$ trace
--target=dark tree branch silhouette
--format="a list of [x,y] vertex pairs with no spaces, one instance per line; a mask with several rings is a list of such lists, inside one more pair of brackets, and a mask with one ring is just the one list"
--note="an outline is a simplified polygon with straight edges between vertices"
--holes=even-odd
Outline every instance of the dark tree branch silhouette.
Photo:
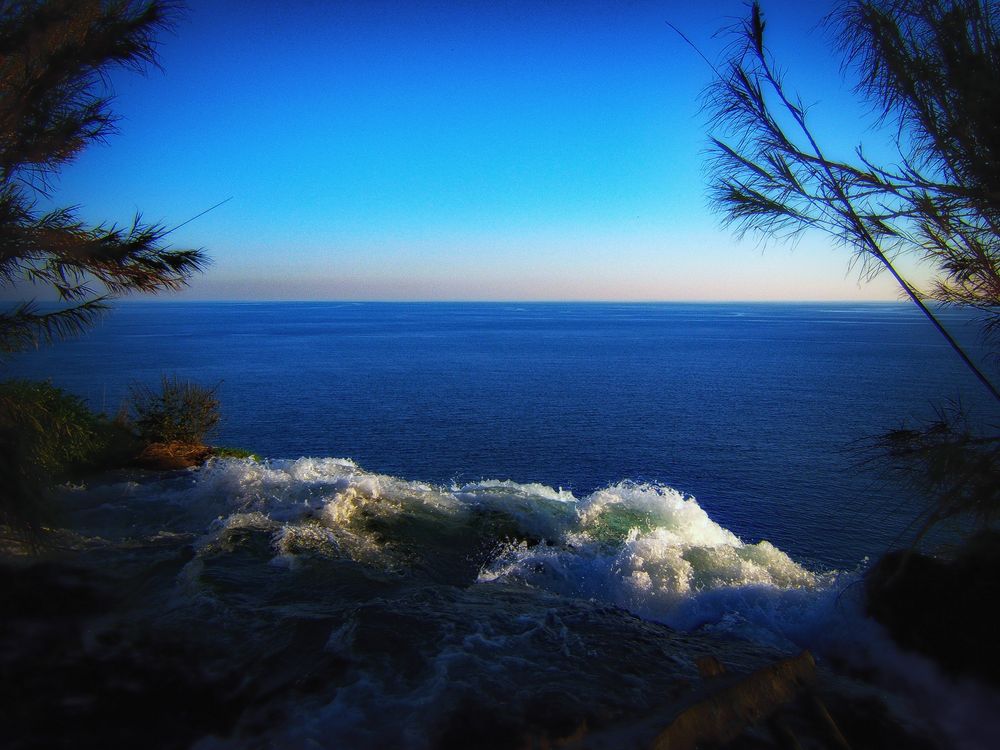
[[[15,296],[30,297],[38,288],[54,291],[59,303],[52,309],[40,307],[31,298],[0,312],[0,355],[72,335],[88,327],[114,297],[134,292],[151,293],[181,288],[208,261],[201,250],[172,249],[164,242],[170,231],[161,225],[144,223],[138,215],[127,226],[105,223],[90,225],[78,216],[77,208],[39,209],[39,201],[51,199],[52,177],[88,145],[115,132],[107,74],[118,67],[141,71],[156,63],[155,37],[169,26],[177,7],[163,0],[28,0],[17,2],[0,1],[0,288],[14,288]],[[46,384],[11,382],[3,383],[0,406],[0,522],[35,543],[40,533],[45,492],[60,467],[70,466],[97,440],[92,418],[77,400]],[[51,461],[39,461],[39,455],[50,455]]]
[[0,3],[0,286],[38,286],[53,289],[62,305],[45,312],[31,299],[0,313],[0,352],[8,353],[78,333],[92,323],[113,298],[133,292],[151,293],[179,289],[208,262],[202,250],[170,248],[164,241],[170,230],[158,224],[145,224],[138,215],[129,225],[87,224],[73,207],[41,211],[37,199],[50,197],[52,176],[90,143],[103,140],[116,129],[106,75],[117,66],[141,71],[156,63],[155,36],[169,27],[177,7],[163,0],[133,2],[126,0],[36,0]]
[[[948,331],[928,301],[962,306],[980,311],[987,340],[995,345],[1000,331],[1000,4],[983,0],[847,0],[828,20],[844,56],[843,70],[858,74],[856,93],[873,106],[879,124],[891,129],[897,152],[893,164],[876,164],[859,145],[851,162],[830,158],[810,127],[808,107],[789,92],[765,43],[766,24],[759,3],[752,3],[748,19],[734,29],[734,41],[705,98],[715,131],[711,141],[710,194],[714,204],[740,236],[752,231],[764,237],[790,238],[818,228],[852,251],[865,279],[887,270],[991,395],[1000,401],[998,388]],[[963,515],[989,525],[1000,513],[1000,437],[979,435],[959,407],[940,410],[937,419],[920,429],[899,428],[868,443],[931,504],[920,514],[913,545],[941,520]],[[896,260],[906,253],[930,262],[938,273],[929,290],[919,290],[897,269]]]
[[[853,251],[866,279],[887,270],[994,398],[1000,400],[1000,392],[940,321],[925,299],[974,307],[983,313],[986,332],[995,332],[1000,324],[1000,36],[993,4],[965,0],[867,0],[846,3],[830,20],[838,33],[847,66],[861,74],[857,92],[876,105],[883,121],[894,122],[900,163],[882,167],[870,161],[859,146],[854,164],[830,158],[815,138],[804,103],[789,93],[765,44],[765,20],[757,1],[737,34],[726,61],[706,95],[716,130],[711,149],[711,200],[740,235],[752,231],[780,238],[794,237],[808,229],[822,230]],[[894,260],[905,252],[930,260],[940,273],[932,289],[920,291],[899,272]]]

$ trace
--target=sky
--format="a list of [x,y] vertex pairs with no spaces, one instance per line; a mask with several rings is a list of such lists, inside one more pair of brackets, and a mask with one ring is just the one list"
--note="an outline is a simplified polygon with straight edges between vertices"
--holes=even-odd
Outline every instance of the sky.
[[[898,292],[888,277],[860,283],[846,252],[822,235],[805,235],[795,246],[736,239],[708,206],[705,174],[706,122],[700,94],[711,79],[711,68],[667,24],[677,25],[712,60],[727,42],[715,32],[746,15],[745,3],[607,0],[508,2],[231,2],[194,0],[159,47],[161,70],[111,75],[119,133],[87,149],[59,175],[53,201],[77,206],[90,222],[129,222],[135,213],[173,228],[223,200],[228,202],[171,233],[172,246],[204,248],[213,265],[176,299],[486,300],[773,300],[898,299]],[[793,84],[810,104],[818,132],[843,151],[872,135],[820,24],[828,2],[764,1],[771,45]]]

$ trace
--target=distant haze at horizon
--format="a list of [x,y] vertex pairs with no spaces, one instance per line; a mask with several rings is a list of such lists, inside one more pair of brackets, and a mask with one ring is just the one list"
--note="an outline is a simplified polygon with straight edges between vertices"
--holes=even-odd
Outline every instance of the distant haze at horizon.
[[[398,302],[403,303],[542,303],[577,302],[582,303],[661,304],[682,303],[689,304],[752,303],[842,303],[859,302],[912,304],[893,291],[880,296],[869,294],[870,290],[861,289],[856,296],[809,296],[807,292],[799,296],[776,297],[698,296],[694,293],[687,296],[666,297],[640,296],[559,296],[554,293],[532,295],[528,294],[503,296],[502,291],[478,296],[452,296],[444,292],[439,295],[401,292],[395,295],[388,293],[377,296],[365,295],[363,290],[354,295],[349,291],[328,293],[321,288],[310,293],[306,284],[290,283],[273,288],[262,288],[255,293],[255,284],[247,282],[233,285],[214,284],[201,286],[192,291],[175,294],[146,297],[127,297],[116,301],[161,303],[178,302],[232,302],[237,303],[272,302],[316,302],[345,303],[363,302],[382,303]],[[345,282],[342,287],[348,288],[349,284]]]

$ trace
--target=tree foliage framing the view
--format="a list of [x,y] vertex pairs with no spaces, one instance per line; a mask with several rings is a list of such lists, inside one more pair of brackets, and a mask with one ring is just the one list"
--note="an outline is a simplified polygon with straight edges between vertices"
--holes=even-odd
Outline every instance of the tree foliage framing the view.
[[89,144],[103,140],[115,130],[106,76],[117,66],[141,71],[156,63],[155,35],[168,27],[177,7],[162,0],[28,0],[24,2],[0,1],[0,287],[19,284],[54,289],[60,303],[56,309],[44,311],[30,299],[0,313],[0,353],[8,353],[78,333],[92,323],[114,297],[133,292],[153,293],[181,288],[207,261],[201,250],[172,249],[163,242],[168,231],[163,226],[143,223],[138,215],[128,225],[107,224],[89,225],[78,216],[76,208],[39,209],[38,198],[49,198],[53,175]]
[[[706,94],[715,132],[711,140],[710,193],[713,204],[740,236],[755,231],[766,237],[790,238],[817,228],[852,250],[865,279],[887,270],[989,392],[1000,401],[997,387],[941,323],[928,301],[973,308],[980,312],[987,340],[995,343],[1000,333],[1000,4],[983,0],[849,0],[827,19],[836,33],[846,69],[858,73],[857,93],[874,107],[880,124],[893,128],[898,162],[877,164],[859,146],[851,163],[830,158],[810,127],[808,107],[787,89],[764,39],[765,20],[758,2],[752,2],[748,19],[738,26],[725,63]],[[901,471],[934,500],[917,532],[917,540],[937,521],[964,514],[989,521],[1000,514],[1000,438],[977,435],[962,417],[943,413],[925,429],[899,429],[878,440],[882,452],[900,460]],[[930,289],[919,290],[900,274],[893,260],[907,252],[932,263],[938,274]]]
[[[799,98],[789,94],[764,41],[765,21],[758,2],[753,4],[725,67],[708,92],[708,105],[722,137],[712,137],[711,196],[714,204],[740,235],[754,229],[770,236],[791,237],[811,228],[825,231],[854,252],[867,279],[886,269],[997,399],[1000,393],[927,307],[924,298],[975,307],[984,314],[987,330],[1000,326],[1000,34],[992,4],[965,0],[878,0],[847,3],[833,18],[848,66],[861,74],[856,91],[877,107],[883,121],[895,124],[899,163],[876,165],[858,147],[854,164],[828,158],[808,125],[808,110]],[[918,290],[898,272],[892,260],[902,253],[914,253],[935,263],[940,274],[932,290]]]
[[[172,249],[163,242],[169,230],[142,222],[138,216],[127,225],[85,223],[74,208],[41,209],[38,202],[50,199],[53,176],[89,144],[102,141],[115,130],[107,75],[117,67],[141,71],[156,63],[155,36],[169,27],[177,8],[167,0],[0,0],[0,289],[12,287],[16,296],[29,296],[37,288],[53,290],[60,302],[52,309],[43,309],[30,299],[0,310],[0,356],[74,334],[88,327],[114,297],[133,292],[153,293],[181,288],[207,261],[201,250]],[[73,464],[85,444],[92,448],[90,418],[81,420],[77,401],[46,384],[7,383],[0,395],[0,525],[36,544],[41,527],[47,486],[62,477],[61,469]],[[59,457],[57,462],[40,460],[46,455]]]

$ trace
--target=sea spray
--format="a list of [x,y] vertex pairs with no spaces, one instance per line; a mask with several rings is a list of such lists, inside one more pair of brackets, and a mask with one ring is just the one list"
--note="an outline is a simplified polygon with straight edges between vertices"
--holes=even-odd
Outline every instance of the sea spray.
[[895,721],[978,748],[988,733],[962,705],[996,706],[996,697],[969,686],[954,694],[924,661],[898,652],[876,625],[863,618],[856,585],[860,572],[809,570],[767,541],[746,542],[711,518],[695,499],[664,485],[624,481],[581,497],[543,485],[490,480],[444,487],[371,473],[346,459],[303,458],[292,461],[214,460],[201,469],[171,474],[121,477],[65,490],[79,549],[130,569],[154,559],[157,571],[143,585],[151,593],[137,620],[182,631],[216,656],[221,671],[237,653],[249,684],[313,685],[306,694],[288,687],[287,718],[264,729],[238,726],[232,740],[204,740],[202,747],[237,747],[257,731],[283,746],[321,747],[331,736],[363,748],[393,743],[414,747],[432,746],[455,729],[456,715],[479,715],[467,696],[478,695],[483,703],[507,701],[508,713],[497,733],[541,724],[532,707],[553,702],[553,711],[598,725],[647,713],[695,676],[698,653],[713,653],[734,670],[750,668],[806,646],[820,657],[914,683],[895,698]]
[[695,500],[669,487],[625,482],[599,490],[575,503],[576,523],[546,545],[512,543],[480,572],[479,581],[516,581],[571,596],[591,598],[620,606],[643,617],[688,629],[709,624],[708,613],[714,611],[721,618],[730,616],[731,607],[702,607],[702,599],[735,604],[747,598],[779,599],[788,592],[800,592],[799,599],[812,597],[833,575],[809,572],[767,541],[746,545],[736,535],[714,522]]

